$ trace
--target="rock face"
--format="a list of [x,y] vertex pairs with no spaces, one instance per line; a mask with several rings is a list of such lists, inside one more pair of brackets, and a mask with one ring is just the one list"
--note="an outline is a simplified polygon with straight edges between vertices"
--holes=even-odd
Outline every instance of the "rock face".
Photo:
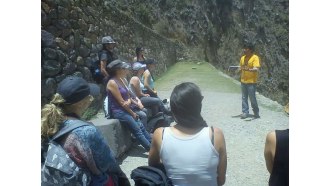
[[57,88],[57,84],[67,76],[73,75],[82,77],[90,82],[94,81],[88,68],[92,64],[90,62],[98,59],[97,53],[102,47],[101,40],[103,36],[111,35],[117,42],[116,54],[123,60],[128,62],[132,62],[135,52],[136,46],[142,46],[146,48],[148,52],[147,57],[155,58],[158,63],[155,75],[158,76],[165,71],[168,67],[176,62],[177,52],[180,47],[176,44],[135,20],[116,7],[111,1],[96,0],[92,1],[79,0],[75,1],[69,0],[41,0],[41,19],[42,23],[41,34],[41,59],[42,105],[50,101]]
[[118,7],[133,17],[159,33],[180,43],[186,49],[182,54],[184,58],[196,60],[204,60],[210,62],[219,69],[238,79],[238,76],[227,72],[228,66],[233,65],[238,65],[244,43],[249,41],[256,45],[256,53],[260,55],[262,66],[260,73],[260,79],[257,90],[264,95],[284,105],[288,102],[289,70],[288,10],[289,4],[289,0],[211,0],[207,1],[187,0],[160,0],[156,1],[152,0],[115,0],[112,1]]
[[[75,1],[55,0],[42,0],[41,13],[42,29],[41,33],[42,51],[42,82],[46,82],[47,78],[54,78],[57,82],[66,76],[75,74],[84,77],[87,81],[92,81],[91,76],[84,67],[90,67],[91,61],[97,59],[97,53],[102,47],[101,38],[106,35],[110,35],[118,42],[117,53],[120,59],[130,62],[135,55],[135,47],[144,46],[147,50],[146,56],[154,58],[159,62],[156,71],[156,76],[163,72],[178,59],[203,60],[210,62],[220,70],[237,79],[240,77],[227,71],[229,65],[238,65],[244,43],[251,42],[255,44],[256,52],[260,56],[262,65],[257,90],[264,95],[284,105],[289,101],[289,65],[288,12],[289,0],[211,0],[207,1],[187,0],[99,0],[91,1],[79,0]],[[52,83],[51,90],[42,90],[42,103],[50,99],[49,94],[53,91],[54,87]]]

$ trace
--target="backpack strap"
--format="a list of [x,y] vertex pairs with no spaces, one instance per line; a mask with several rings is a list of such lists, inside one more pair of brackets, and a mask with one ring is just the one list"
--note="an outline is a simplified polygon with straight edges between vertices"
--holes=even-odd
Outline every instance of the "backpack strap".
[[163,139],[164,133],[165,127],[164,127],[162,131],[162,141]]
[[213,147],[214,145],[214,130],[213,126],[211,126],[212,136],[211,140]]
[[[83,126],[86,126],[91,125],[86,122],[79,120],[70,120],[73,123],[68,124],[63,127],[53,136],[51,140],[55,141],[57,139],[70,132],[75,129]],[[68,120],[65,120],[63,123],[67,122]]]

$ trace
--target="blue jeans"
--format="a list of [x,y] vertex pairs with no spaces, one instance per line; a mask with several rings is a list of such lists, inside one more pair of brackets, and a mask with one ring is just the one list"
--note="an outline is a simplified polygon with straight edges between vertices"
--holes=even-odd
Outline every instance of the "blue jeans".
[[136,121],[130,114],[125,111],[117,111],[113,113],[114,118],[118,119],[123,124],[127,126],[131,132],[137,139],[144,148],[148,151],[150,150],[151,141],[151,137],[149,133],[146,130],[144,126],[140,120]]
[[254,115],[259,116],[259,110],[257,102],[255,93],[256,91],[256,84],[254,83],[247,84],[243,83],[241,83],[242,97],[242,112],[246,114],[249,114],[249,109],[248,98],[249,98],[251,103],[252,109],[254,113]]
[[139,117],[144,126],[147,126],[147,118],[148,120],[147,116],[146,112],[147,114],[147,109],[145,108],[141,109],[143,110],[134,111]]
[[162,112],[167,114],[168,112],[164,105],[164,104],[160,98],[158,97],[141,97],[140,99],[142,104],[147,108],[150,108],[152,112],[152,116],[156,115],[158,112]]

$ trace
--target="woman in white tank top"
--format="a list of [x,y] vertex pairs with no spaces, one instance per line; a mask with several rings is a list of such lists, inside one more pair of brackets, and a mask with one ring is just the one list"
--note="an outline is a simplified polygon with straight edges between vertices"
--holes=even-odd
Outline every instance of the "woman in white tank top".
[[184,186],[210,186],[223,185],[225,182],[225,178],[227,163],[227,158],[225,141],[223,133],[221,129],[214,127],[208,127],[201,115],[202,97],[200,90],[194,83],[186,82],[176,86],[173,91],[170,98],[170,104],[173,115],[177,124],[171,127],[159,128],[154,132],[151,148],[149,154],[148,162],[150,166],[156,166],[161,163],[164,165],[167,175],[172,181],[173,185]]

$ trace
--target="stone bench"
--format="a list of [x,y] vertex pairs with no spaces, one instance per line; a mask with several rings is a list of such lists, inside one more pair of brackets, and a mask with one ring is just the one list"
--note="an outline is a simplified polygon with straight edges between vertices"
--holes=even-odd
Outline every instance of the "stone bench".
[[106,118],[102,115],[98,114],[97,117],[89,121],[91,122],[100,130],[108,143],[116,158],[118,158],[128,151],[132,144],[132,140],[131,136],[130,131],[121,125],[118,119],[108,119]]

